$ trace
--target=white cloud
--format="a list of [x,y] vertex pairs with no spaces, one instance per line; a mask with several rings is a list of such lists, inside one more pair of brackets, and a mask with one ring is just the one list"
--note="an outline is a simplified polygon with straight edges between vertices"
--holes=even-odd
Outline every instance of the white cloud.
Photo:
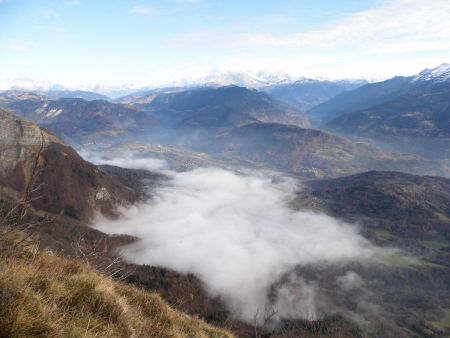
[[48,90],[53,84],[48,81],[42,81],[31,79],[26,77],[13,78],[15,79],[7,78],[0,78],[0,90],[7,90],[13,88],[18,88],[26,90]]
[[[96,228],[109,233],[126,233],[141,238],[138,242],[123,249],[126,259],[138,263],[162,266],[182,272],[196,274],[206,285],[211,294],[221,296],[237,316],[251,322],[255,313],[269,305],[267,294],[270,286],[286,273],[298,265],[325,264],[342,264],[359,261],[369,262],[383,252],[359,235],[356,228],[324,215],[292,211],[286,204],[294,197],[297,181],[276,175],[271,177],[256,173],[251,176],[241,175],[215,168],[201,168],[181,173],[163,171],[172,178],[169,184],[152,191],[154,198],[148,203],[128,208],[118,220],[112,221],[101,220],[94,224]],[[280,313],[299,318],[314,311],[314,292],[303,283],[297,283],[293,289],[280,290]],[[289,303],[285,296],[296,290],[308,291],[307,302],[295,305]],[[126,158],[113,164],[136,166],[137,162]],[[137,166],[146,166],[144,159]],[[154,167],[153,161],[149,166]]]
[[[176,47],[203,46],[207,45],[217,48],[225,46],[242,50],[246,50],[262,48],[281,48],[304,52],[311,52],[317,50],[338,53],[342,51],[385,52],[389,53],[450,50],[450,1],[442,0],[423,1],[419,0],[391,0],[380,2],[377,7],[351,14],[338,21],[327,24],[314,30],[308,30],[287,34],[243,32],[251,29],[238,22],[227,27],[181,34],[169,40],[169,46]],[[260,17],[259,21],[276,20],[294,20],[291,16],[274,15],[267,17]],[[272,27],[271,23],[265,26]],[[301,20],[301,16],[296,19]]]
[[388,51],[395,49],[401,51],[424,51],[450,49],[450,1],[442,0],[423,1],[419,0],[393,0],[384,2],[378,7],[353,14],[341,20],[318,29],[283,35],[265,34],[243,34],[229,42],[236,47],[281,47],[299,49],[322,49],[345,48],[365,50]]
[[129,14],[139,16],[149,16],[153,14],[154,12],[153,8],[149,6],[145,5],[135,5],[133,6],[132,6],[129,12]]
[[[371,9],[351,14],[335,22],[329,23],[313,30],[306,30],[291,34],[251,33],[251,26],[239,22],[221,27],[194,32],[188,32],[174,37],[168,41],[168,46],[174,48],[184,48],[218,50],[225,51],[221,55],[201,64],[232,71],[263,71],[288,73],[293,76],[322,77],[335,78],[364,77],[370,79],[384,79],[399,75],[412,75],[424,68],[434,67],[444,62],[450,62],[450,1],[444,0],[423,1],[419,0],[390,0],[378,2],[377,6]],[[185,67],[179,72],[185,72],[191,67]],[[196,65],[192,65],[192,69],[197,69]]]

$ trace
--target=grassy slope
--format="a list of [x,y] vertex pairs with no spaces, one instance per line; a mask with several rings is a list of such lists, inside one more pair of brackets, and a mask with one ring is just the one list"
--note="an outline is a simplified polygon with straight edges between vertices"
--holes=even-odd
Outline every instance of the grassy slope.
[[66,259],[38,251],[32,241],[22,239],[24,234],[1,230],[0,237],[0,337],[174,337],[233,337],[230,333],[213,327],[200,320],[174,310],[165,303],[157,294],[144,291],[115,281],[100,274],[92,268],[78,261]]

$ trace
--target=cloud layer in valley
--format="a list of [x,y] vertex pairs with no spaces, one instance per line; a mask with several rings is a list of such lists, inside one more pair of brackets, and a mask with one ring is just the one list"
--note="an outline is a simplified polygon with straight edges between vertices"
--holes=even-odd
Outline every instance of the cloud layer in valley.
[[[94,227],[109,233],[129,234],[141,238],[136,243],[124,248],[125,258],[136,263],[163,266],[183,273],[194,273],[205,283],[210,293],[221,297],[235,314],[248,321],[253,320],[255,313],[260,312],[269,305],[267,294],[271,286],[296,266],[338,264],[357,261],[369,261],[375,259],[381,251],[359,235],[355,227],[340,222],[328,216],[290,209],[288,205],[298,187],[295,180],[275,175],[271,177],[257,173],[251,177],[216,168],[200,168],[191,171],[179,173],[163,170],[170,178],[168,184],[152,191],[153,199],[146,203],[123,210],[122,216],[116,220],[98,220]],[[304,317],[314,315],[315,307],[315,289],[302,282],[296,282],[295,288],[279,289],[280,300],[275,306],[282,304],[290,316]],[[117,165],[122,164],[130,167],[157,168],[159,164],[152,161],[127,159],[110,162]],[[296,297],[289,297],[292,290],[302,293]],[[287,304],[301,298],[301,304]]]

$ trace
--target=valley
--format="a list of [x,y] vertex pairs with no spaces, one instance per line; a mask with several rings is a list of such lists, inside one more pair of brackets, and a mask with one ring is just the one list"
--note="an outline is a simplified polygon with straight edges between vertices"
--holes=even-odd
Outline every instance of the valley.
[[[450,187],[448,157],[445,151],[434,157],[415,151],[409,154],[372,143],[369,128],[376,135],[389,135],[430,140],[445,140],[447,98],[444,83],[431,86],[416,94],[404,94],[367,110],[340,116],[320,129],[310,129],[307,117],[312,113],[292,101],[284,103],[262,92],[235,86],[220,86],[144,92],[114,100],[84,92],[38,93],[19,91],[0,92],[1,116],[1,190],[2,210],[6,210],[26,196],[27,222],[37,224],[26,230],[38,239],[44,249],[72,259],[81,254],[102,271],[116,261],[118,249],[122,257],[117,266],[124,281],[160,295],[177,309],[202,318],[239,336],[252,336],[255,330],[271,337],[316,336],[319,329],[324,336],[387,336],[404,337],[428,334],[444,336],[449,333],[446,318],[449,307]],[[434,124],[422,129],[423,122],[412,125],[396,119],[400,132],[376,121],[398,112],[404,115],[419,110]],[[360,126],[361,116],[370,116],[371,125]]]
[[204,0],[38,1],[0,0],[0,338],[450,338],[450,0],[390,0],[342,1],[325,0],[227,1]]

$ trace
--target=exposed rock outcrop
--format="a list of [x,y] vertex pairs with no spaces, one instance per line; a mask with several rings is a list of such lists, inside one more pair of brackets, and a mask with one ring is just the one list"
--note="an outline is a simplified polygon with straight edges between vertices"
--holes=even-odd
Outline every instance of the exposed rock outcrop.
[[0,193],[5,197],[20,199],[28,190],[30,194],[31,205],[37,209],[56,214],[61,214],[80,220],[88,220],[98,211],[107,216],[112,216],[116,206],[134,202],[138,196],[137,192],[123,184],[113,175],[82,159],[73,148],[66,145],[55,136],[31,123],[18,118],[4,110],[0,110],[0,122],[1,126],[0,137]]

